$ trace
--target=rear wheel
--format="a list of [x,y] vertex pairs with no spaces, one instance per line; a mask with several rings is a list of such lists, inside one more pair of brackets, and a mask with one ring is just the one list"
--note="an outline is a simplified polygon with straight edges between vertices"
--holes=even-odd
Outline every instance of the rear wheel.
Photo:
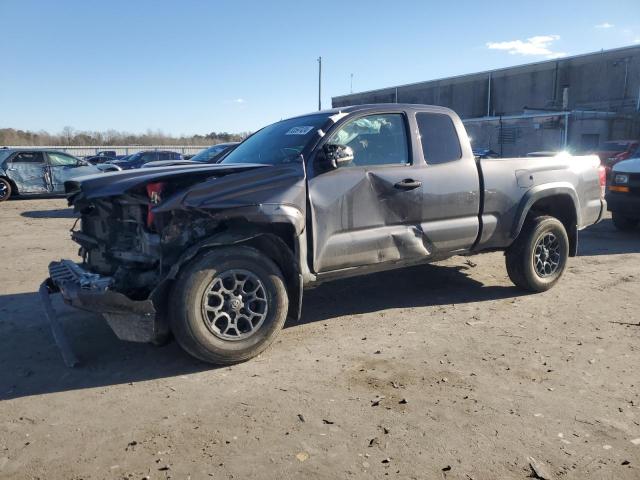
[[204,361],[216,364],[231,364],[247,360],[259,354],[273,342],[284,324],[288,307],[288,298],[282,274],[275,263],[255,249],[248,247],[228,247],[209,251],[199,255],[186,266],[176,280],[171,296],[170,326],[179,344],[190,354]]
[[4,178],[0,178],[0,202],[4,201],[8,199],[9,199],[12,193],[12,188],[10,182]]
[[625,231],[632,231],[638,226],[639,220],[634,218],[629,217],[621,214],[614,211],[612,214],[612,220],[614,225],[618,230]]
[[569,242],[565,227],[558,219],[548,216],[541,216],[527,219],[520,234],[506,253],[506,263],[508,275],[515,285],[528,291],[539,292],[548,290],[560,279],[566,267],[569,249]]

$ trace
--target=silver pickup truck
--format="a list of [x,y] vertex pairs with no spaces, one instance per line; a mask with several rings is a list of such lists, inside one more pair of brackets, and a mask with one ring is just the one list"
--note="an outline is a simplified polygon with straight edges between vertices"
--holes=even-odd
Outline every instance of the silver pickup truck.
[[549,289],[561,278],[570,256],[576,256],[579,230],[599,221],[607,207],[603,197],[605,177],[596,156],[574,157],[561,155],[545,158],[475,159],[463,123],[452,110],[433,106],[392,104],[358,106],[309,114],[277,122],[251,135],[217,165],[154,168],[79,179],[65,183],[69,201],[81,216],[81,228],[71,235],[80,246],[81,262],[55,261],[41,290],[64,354],[66,343],[49,303],[49,294],[58,292],[77,308],[102,313],[120,339],[160,343],[172,333],[184,350],[205,361],[222,365],[242,361],[261,353],[274,339],[288,317],[300,318],[304,288],[335,279],[494,250],[504,250],[508,275],[517,286],[536,293]]

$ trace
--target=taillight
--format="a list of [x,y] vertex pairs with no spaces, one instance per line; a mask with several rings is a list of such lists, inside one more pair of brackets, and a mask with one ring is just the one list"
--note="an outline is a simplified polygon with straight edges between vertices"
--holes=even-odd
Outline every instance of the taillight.
[[147,219],[147,227],[151,230],[153,223],[154,219],[154,215],[152,211],[153,206],[159,204],[161,200],[161,195],[163,190],[166,185],[165,181],[147,184],[146,189],[150,201],[150,205],[148,206]]
[[606,169],[604,166],[600,165],[598,168],[599,174],[599,181],[601,189],[601,196],[603,199],[605,195],[606,185],[606,180],[607,178]]

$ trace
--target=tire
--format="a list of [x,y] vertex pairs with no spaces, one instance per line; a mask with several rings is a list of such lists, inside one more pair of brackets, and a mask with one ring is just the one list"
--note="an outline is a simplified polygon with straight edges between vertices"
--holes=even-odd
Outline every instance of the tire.
[[4,178],[0,178],[0,202],[7,200],[11,197],[12,192],[12,188],[11,184],[8,180]]
[[[245,361],[258,355],[274,341],[285,323],[288,309],[288,297],[283,276],[275,263],[260,252],[250,247],[239,246],[215,249],[199,254],[184,267],[174,284],[170,298],[169,317],[170,327],[177,341],[186,352],[203,361],[219,365],[227,365]],[[244,277],[242,287],[238,286]]]
[[548,216],[540,216],[527,219],[520,234],[506,252],[506,265],[508,274],[513,283],[522,289],[534,292],[542,292],[548,290],[560,279],[566,268],[568,258],[569,246],[568,236],[564,226],[558,219]]
[[638,219],[628,217],[614,211],[612,213],[612,220],[614,225],[618,230],[623,231],[631,231],[635,229],[638,225],[639,221]]

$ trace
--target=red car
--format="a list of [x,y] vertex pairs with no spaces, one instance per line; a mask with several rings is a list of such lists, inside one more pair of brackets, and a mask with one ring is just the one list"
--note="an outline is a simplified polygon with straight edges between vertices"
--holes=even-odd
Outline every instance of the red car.
[[608,177],[613,166],[620,161],[630,158],[633,153],[640,147],[640,140],[612,140],[604,143],[599,150],[593,153],[599,156],[601,163],[605,168]]

